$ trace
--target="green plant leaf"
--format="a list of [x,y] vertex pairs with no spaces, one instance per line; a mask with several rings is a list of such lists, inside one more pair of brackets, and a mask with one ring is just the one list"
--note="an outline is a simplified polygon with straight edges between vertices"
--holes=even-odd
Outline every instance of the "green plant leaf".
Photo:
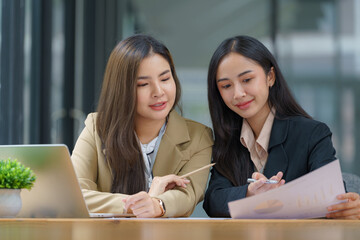
[[33,186],[34,183],[36,179],[36,177],[30,169],[31,168],[27,168],[22,164],[15,159],[13,160],[9,158],[10,159],[1,160],[0,158],[0,188],[16,189],[20,189],[24,188],[30,190]]

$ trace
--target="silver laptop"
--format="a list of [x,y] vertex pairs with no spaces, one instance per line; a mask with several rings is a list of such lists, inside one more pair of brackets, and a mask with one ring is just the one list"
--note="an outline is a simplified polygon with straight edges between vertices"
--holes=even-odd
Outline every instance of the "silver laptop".
[[31,190],[21,189],[22,208],[17,217],[34,218],[77,218],[100,217],[125,217],[129,215],[123,215],[108,213],[103,213],[97,214],[89,213],[78,182],[70,157],[69,151],[66,145],[0,145],[0,159],[8,159],[6,158],[16,159],[27,167],[31,168],[37,178]]

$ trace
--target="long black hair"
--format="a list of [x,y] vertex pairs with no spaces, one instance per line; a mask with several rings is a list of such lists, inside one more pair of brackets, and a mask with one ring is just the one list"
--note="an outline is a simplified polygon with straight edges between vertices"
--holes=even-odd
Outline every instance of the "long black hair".
[[250,158],[249,152],[240,142],[240,137],[243,118],[227,107],[223,100],[217,87],[216,78],[219,65],[223,58],[232,52],[237,53],[245,57],[254,61],[262,67],[266,75],[273,69],[275,73],[275,82],[269,91],[268,103],[270,108],[274,107],[277,113],[276,117],[301,116],[311,118],[295,100],[281,72],[275,59],[268,49],[257,39],[247,36],[235,36],[224,40],[215,51],[210,61],[208,73],[208,95],[209,107],[215,136],[215,140],[213,148],[213,160],[217,163],[215,167],[219,172],[230,180],[235,186],[244,185],[247,178],[251,176],[254,166]]

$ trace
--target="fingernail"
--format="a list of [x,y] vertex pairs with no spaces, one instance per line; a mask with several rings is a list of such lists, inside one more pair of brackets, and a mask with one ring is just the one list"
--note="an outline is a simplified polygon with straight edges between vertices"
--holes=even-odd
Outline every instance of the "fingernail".
[[333,210],[332,207],[328,207],[327,209],[328,211],[332,211]]

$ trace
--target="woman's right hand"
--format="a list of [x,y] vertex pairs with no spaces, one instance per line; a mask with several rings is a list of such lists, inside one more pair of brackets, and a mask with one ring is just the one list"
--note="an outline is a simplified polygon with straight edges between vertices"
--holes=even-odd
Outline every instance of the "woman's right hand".
[[177,186],[186,188],[186,185],[190,183],[190,180],[181,177],[173,174],[169,175],[168,175],[161,177],[154,177],[149,191],[149,195],[153,197],[161,194],[167,191],[168,190],[172,189]]
[[148,218],[161,217],[162,212],[159,201],[156,199],[152,197],[147,193],[143,191],[138,193],[131,195],[125,199],[121,200],[125,203],[124,208],[125,212],[134,214],[136,217],[141,218]]
[[258,181],[249,184],[246,196],[247,197],[262,193],[267,191],[281,186],[285,184],[285,180],[281,178],[283,177],[283,173],[282,172],[278,172],[277,175],[274,176],[269,179],[277,181],[279,182],[276,184],[271,184],[265,183],[267,179],[264,175],[258,172],[254,172],[252,175],[252,178],[257,180]]

